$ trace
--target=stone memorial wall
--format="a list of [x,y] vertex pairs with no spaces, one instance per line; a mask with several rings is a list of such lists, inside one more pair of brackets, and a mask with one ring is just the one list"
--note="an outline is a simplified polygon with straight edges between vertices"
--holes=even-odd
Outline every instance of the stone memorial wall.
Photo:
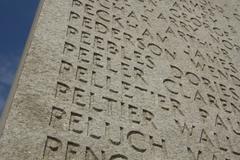
[[0,139],[0,160],[7,160],[240,160],[240,27],[240,0],[43,0],[39,7],[39,11],[22,62],[21,68],[13,89],[13,93],[5,110],[3,133]]

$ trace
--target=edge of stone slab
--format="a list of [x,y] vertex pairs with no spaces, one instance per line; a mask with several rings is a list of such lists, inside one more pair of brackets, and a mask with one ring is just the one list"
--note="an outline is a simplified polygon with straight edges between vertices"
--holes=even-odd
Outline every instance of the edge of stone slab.
[[7,100],[3,109],[2,115],[1,113],[0,116],[0,139],[2,135],[4,130],[6,121],[10,110],[11,108],[12,102],[18,85],[19,79],[21,75],[25,60],[31,45],[33,37],[33,35],[37,26],[37,23],[42,9],[43,3],[44,5],[45,0],[39,0],[39,3],[37,9],[35,13],[34,19],[25,45],[21,59],[18,66],[17,71],[8,96]]

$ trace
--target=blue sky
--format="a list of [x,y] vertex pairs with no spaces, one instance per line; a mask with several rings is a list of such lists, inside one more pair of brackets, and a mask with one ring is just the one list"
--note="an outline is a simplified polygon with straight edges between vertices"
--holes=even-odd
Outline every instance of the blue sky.
[[2,110],[6,100],[12,83],[15,77],[16,70],[18,66],[24,47],[26,41],[30,30],[31,26],[37,7],[39,0],[0,0],[0,113]]

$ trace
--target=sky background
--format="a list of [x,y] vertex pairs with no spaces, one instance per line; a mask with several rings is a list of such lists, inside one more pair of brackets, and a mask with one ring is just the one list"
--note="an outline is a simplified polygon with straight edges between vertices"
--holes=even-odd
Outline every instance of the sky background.
[[13,80],[14,80],[16,71],[26,42],[34,17],[39,1],[40,0],[0,0],[0,113],[2,111],[10,90]]

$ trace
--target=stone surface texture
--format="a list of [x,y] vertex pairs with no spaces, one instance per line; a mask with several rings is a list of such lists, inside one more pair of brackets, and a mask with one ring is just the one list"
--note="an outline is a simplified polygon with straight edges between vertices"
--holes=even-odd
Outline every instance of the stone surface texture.
[[3,125],[2,134],[0,138],[0,160],[172,160],[240,160],[240,154],[240,0],[42,0],[25,52],[16,81],[2,120]]

